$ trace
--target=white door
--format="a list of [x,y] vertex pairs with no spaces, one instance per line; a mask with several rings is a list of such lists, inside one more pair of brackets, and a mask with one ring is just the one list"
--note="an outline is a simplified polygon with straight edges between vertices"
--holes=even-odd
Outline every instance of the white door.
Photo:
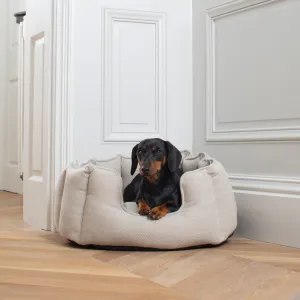
[[21,10],[21,5],[20,0],[7,1],[8,5],[8,32],[7,67],[7,91],[5,99],[2,99],[5,101],[4,126],[4,143],[0,146],[4,148],[4,156],[3,189],[10,192],[18,193],[22,194],[22,181],[20,177],[19,162],[20,162],[19,155],[18,129],[20,118],[19,120],[18,107],[18,86],[19,82],[18,61],[18,57],[20,45],[20,41],[18,32],[19,28],[13,15]]
[[183,0],[148,0],[144,1],[124,0],[74,0],[67,12],[68,26],[65,39],[71,44],[66,56],[69,66],[69,104],[71,136],[69,139],[72,159],[81,160],[92,158],[108,158],[118,154],[130,155],[132,147],[138,142],[147,137],[159,137],[167,139],[180,149],[192,149],[192,39],[192,8],[191,1]]
[[300,1],[267,1],[263,0],[245,1],[205,0],[194,2],[193,12],[194,52],[194,83],[195,115],[194,150],[207,152],[222,162],[228,171],[235,191],[238,207],[238,228],[236,234],[247,238],[300,247],[300,161],[299,157],[300,153],[300,39],[299,31],[300,25]]
[[24,23],[25,54],[24,77],[24,92],[25,96],[24,103],[24,187],[24,220],[32,226],[45,229],[49,227],[48,209],[50,196],[50,151],[51,147],[50,142],[50,120],[51,116],[50,105],[50,100],[51,92],[50,88],[51,70],[50,60],[51,40],[50,32],[51,16],[51,0],[28,0],[26,3],[26,17]]

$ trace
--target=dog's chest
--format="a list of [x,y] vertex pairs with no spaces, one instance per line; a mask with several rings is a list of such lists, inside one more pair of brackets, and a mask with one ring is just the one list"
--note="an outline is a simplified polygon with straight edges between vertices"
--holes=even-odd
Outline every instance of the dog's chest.
[[172,189],[168,186],[161,187],[151,186],[144,190],[144,198],[147,202],[150,207],[152,208],[163,204],[166,200],[170,200],[170,198],[172,193]]
[[144,197],[145,201],[147,202],[150,207],[150,208],[154,208],[154,207],[162,205],[165,201],[166,201],[167,197],[156,197],[153,195],[146,193],[145,192]]

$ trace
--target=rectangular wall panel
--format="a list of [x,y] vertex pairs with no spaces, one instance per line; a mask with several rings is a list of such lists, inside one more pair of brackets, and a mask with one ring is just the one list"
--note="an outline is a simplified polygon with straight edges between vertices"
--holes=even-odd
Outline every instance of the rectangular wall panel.
[[84,160],[93,157],[105,159],[118,154],[130,155],[134,145],[145,138],[161,137],[170,141],[180,149],[191,149],[192,131],[192,47],[191,15],[192,5],[190,0],[169,1],[89,0],[87,3],[79,0],[72,0],[72,9],[66,19],[63,30],[59,30],[58,41],[62,40],[64,45],[60,76],[56,78],[58,85],[63,90],[62,97],[56,89],[57,97],[67,99],[66,107],[68,124],[70,140],[66,142],[74,159]]
[[103,76],[104,90],[104,110],[103,121],[104,135],[103,142],[130,141],[138,141],[146,134],[149,136],[159,136],[164,137],[166,128],[165,69],[165,52],[164,15],[159,13],[135,12],[119,10],[106,9],[104,15],[105,24],[104,29],[104,39],[103,43],[104,53],[104,72]]
[[300,20],[298,16],[300,9],[300,2],[291,0],[283,1],[255,1],[251,3],[241,0],[223,4],[207,10],[207,80],[208,84],[207,99],[207,123],[208,129],[207,136],[208,140],[215,141],[273,140],[296,140],[300,138],[300,56],[300,36],[292,34],[295,29],[300,27]]

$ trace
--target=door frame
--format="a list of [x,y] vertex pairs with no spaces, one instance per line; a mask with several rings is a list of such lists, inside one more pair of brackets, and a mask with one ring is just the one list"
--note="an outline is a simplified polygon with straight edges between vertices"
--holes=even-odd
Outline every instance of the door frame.
[[8,22],[7,17],[8,7],[8,3],[7,1],[1,2],[0,7],[1,11],[3,11],[3,17],[0,21],[1,25],[0,32],[2,39],[2,43],[0,47],[0,94],[0,141],[0,182],[0,192],[4,187],[4,174],[5,152],[4,142],[5,140],[5,122],[4,117],[5,103],[4,99],[6,99],[7,86],[7,80],[6,82],[7,74],[7,49],[8,43],[7,39],[8,31]]
[[[51,90],[51,111],[50,134],[50,143],[51,147],[50,152],[51,154],[49,163],[50,167],[49,197],[48,216],[48,230],[56,231],[54,224],[54,210],[57,182],[62,172],[72,160],[72,141],[73,131],[72,108],[72,104],[70,92],[70,78],[71,70],[70,66],[71,56],[72,0],[53,0],[52,23],[52,51]],[[53,32],[57,33],[54,36]]]

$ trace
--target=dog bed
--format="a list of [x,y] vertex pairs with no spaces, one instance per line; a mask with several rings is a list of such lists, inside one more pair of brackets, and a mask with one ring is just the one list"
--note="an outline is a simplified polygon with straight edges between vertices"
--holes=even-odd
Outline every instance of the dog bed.
[[182,162],[183,174],[180,181],[180,186],[182,197],[182,204],[179,210],[170,214],[159,220],[150,220],[145,216],[140,216],[137,211],[137,206],[135,202],[128,202],[124,203],[122,195],[125,187],[129,184],[138,171],[132,176],[130,175],[131,159],[120,155],[107,161],[101,161],[93,159],[83,163],[73,163],[62,172],[58,184],[55,203],[55,228],[63,237],[80,245],[113,246],[164,249],[176,249],[207,245],[217,245],[225,242],[237,227],[237,208],[232,188],[226,172],[221,163],[204,153],[192,157],[188,151],[182,151]]

